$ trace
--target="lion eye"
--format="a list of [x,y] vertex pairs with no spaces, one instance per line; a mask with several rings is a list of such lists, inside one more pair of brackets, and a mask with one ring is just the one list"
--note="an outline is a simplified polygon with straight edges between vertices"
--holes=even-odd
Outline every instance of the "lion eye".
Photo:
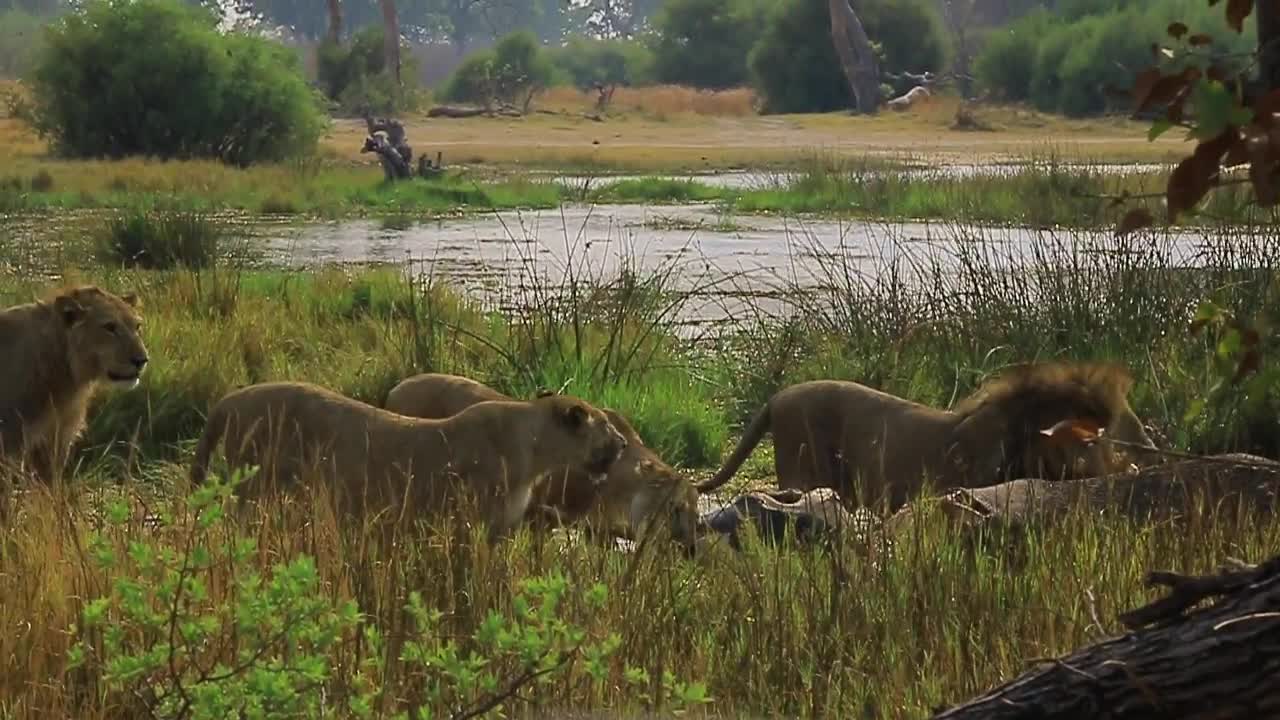
[[113,322],[108,322],[103,325],[103,329],[107,332],[111,334],[116,334],[117,330],[117,325]]

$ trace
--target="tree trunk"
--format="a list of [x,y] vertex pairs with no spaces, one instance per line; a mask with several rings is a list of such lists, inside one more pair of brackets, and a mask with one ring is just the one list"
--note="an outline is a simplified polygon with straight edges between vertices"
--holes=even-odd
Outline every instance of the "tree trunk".
[[[1148,575],[1147,584],[1170,587],[1170,595],[1121,617],[1134,632],[1078,650],[1067,657],[1049,661],[975,700],[934,715],[934,720],[1056,720],[1113,719],[1241,720],[1280,717],[1280,555],[1259,566],[1201,577],[1155,572]],[[1202,600],[1217,596],[1222,598],[1209,607],[1184,616],[1183,612]]]
[[1259,75],[1263,89],[1270,90],[1280,88],[1280,4],[1270,0],[1255,2],[1254,10],[1256,14],[1259,61]]
[[400,37],[397,10],[393,0],[380,0],[384,23],[384,47],[385,67],[391,74],[398,89],[401,85]]
[[328,14],[328,39],[336,45],[341,42],[342,26],[342,14],[340,0],[327,0]]
[[874,115],[880,103],[880,73],[877,60],[864,29],[848,0],[828,0],[831,20],[832,41],[849,84],[856,112]]

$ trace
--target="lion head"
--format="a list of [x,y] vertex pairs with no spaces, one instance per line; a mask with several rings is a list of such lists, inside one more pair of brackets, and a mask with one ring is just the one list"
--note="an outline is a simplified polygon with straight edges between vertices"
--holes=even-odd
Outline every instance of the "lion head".
[[140,334],[142,323],[138,312],[139,300],[133,292],[118,296],[93,286],[82,286],[60,291],[50,302],[63,326],[72,374],[78,380],[86,382],[104,381],[127,388],[136,387],[149,358]]
[[577,398],[564,395],[550,395],[537,398],[531,402],[547,414],[547,421],[543,425],[544,431],[534,441],[545,449],[553,449],[562,457],[579,457],[584,470],[600,478],[594,478],[596,482],[600,482],[627,446],[627,440],[613,426],[602,411]]
[[700,522],[699,505],[699,494],[690,481],[665,463],[645,457],[636,463],[635,476],[640,479],[640,488],[632,497],[628,511],[631,517],[631,525],[641,534],[654,526],[665,527],[674,541],[690,551],[694,548]]
[[[1124,367],[1101,363],[1073,364],[1052,362],[1015,365],[957,405],[956,412],[967,417],[961,426],[990,434],[989,440],[998,440],[998,463],[1009,477],[1039,477],[1058,479],[1065,477],[1092,477],[1115,472],[1127,466],[1125,449],[1130,446],[1153,447],[1125,398],[1134,381]],[[1080,442],[1045,432],[1064,422],[1100,431],[1098,438]],[[1124,441],[1122,446],[1111,441]]]

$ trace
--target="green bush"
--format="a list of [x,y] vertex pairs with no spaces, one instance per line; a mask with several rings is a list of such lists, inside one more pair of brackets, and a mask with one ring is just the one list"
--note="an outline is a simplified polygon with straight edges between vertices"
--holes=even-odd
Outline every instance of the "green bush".
[[974,63],[974,73],[981,87],[992,92],[1001,99],[1018,102],[1029,99],[1034,65],[1036,61],[1040,42],[1050,27],[1052,16],[1046,11],[1041,10],[1027,15],[1005,28],[992,31],[987,37],[987,41]]
[[[764,99],[764,109],[768,112],[825,112],[849,107],[851,103],[848,85],[831,42],[830,20],[827,3],[820,0],[783,0],[774,7],[766,19],[763,34],[751,51],[749,62],[755,86]],[[882,72],[939,71],[946,62],[946,44],[937,10],[925,0],[887,0],[878,3],[858,2],[857,12],[869,37],[879,48]]]
[[89,157],[143,155],[167,158],[211,157],[239,165],[311,153],[324,128],[324,118],[291,50],[276,43],[246,34],[219,34],[212,13],[174,0],[90,0],[79,12],[65,16],[47,29],[30,80],[35,126],[60,154]]
[[665,0],[653,22],[654,30],[655,77],[661,82],[713,89],[721,89],[744,85],[749,79],[747,59],[752,47],[760,37],[765,13],[763,5],[757,0]]
[[652,79],[654,58],[648,47],[635,41],[614,39],[599,39],[577,35],[570,38],[564,46],[547,50],[550,61],[558,75],[577,88],[587,90],[599,85],[635,86],[647,83]]
[[547,52],[543,51],[535,35],[527,31],[518,31],[505,36],[490,50],[474,53],[466,58],[446,83],[442,94],[447,100],[477,103],[487,105],[494,100],[507,104],[515,105],[527,111],[535,95],[552,84],[554,79],[554,69]]
[[1209,33],[1214,39],[1213,50],[1224,58],[1249,51],[1254,44],[1252,24],[1241,36],[1226,29],[1221,13],[1192,0],[1161,0],[1150,5],[1114,0],[1075,0],[1050,16],[1047,12],[1033,13],[994,33],[975,62],[975,73],[984,89],[1004,99],[1016,101],[1029,100],[1040,110],[1077,116],[1095,114],[1114,109],[1116,101],[1107,94],[1106,87],[1128,87],[1135,71],[1152,63],[1150,44],[1167,40],[1166,27],[1175,20],[1186,23],[1195,32]]
[[394,80],[386,70],[383,28],[379,25],[373,25],[356,32],[348,45],[336,44],[328,40],[323,41],[317,50],[317,76],[326,96],[337,103],[344,111],[355,112],[366,109],[371,113],[388,114],[410,107],[415,96],[415,80],[417,76],[417,62],[408,44],[402,41],[401,54],[401,87],[397,90]]

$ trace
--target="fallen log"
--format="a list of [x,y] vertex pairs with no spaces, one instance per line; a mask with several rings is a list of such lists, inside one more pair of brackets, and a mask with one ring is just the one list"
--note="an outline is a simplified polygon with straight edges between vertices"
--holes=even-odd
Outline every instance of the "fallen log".
[[[965,528],[982,526],[1017,529],[1032,523],[1054,522],[1073,512],[1120,515],[1135,521],[1178,520],[1209,515],[1223,519],[1245,512],[1272,512],[1280,507],[1280,463],[1263,457],[1241,454],[1225,454],[1151,465],[1140,470],[1087,479],[1053,481],[1038,479],[1021,479],[986,487],[955,489],[930,502],[938,502],[942,516]],[[921,514],[911,504],[896,512],[887,522],[887,530],[894,535],[907,532]]]
[[489,111],[484,108],[477,107],[442,105],[438,105],[430,108],[427,112],[427,116],[431,118],[443,117],[444,118],[465,118],[474,117],[487,114]]
[[[1079,649],[1063,658],[1050,660],[975,699],[933,715],[934,720],[1083,720],[1121,718],[1137,720],[1239,720],[1280,717],[1280,556],[1259,565],[1201,577],[1154,571],[1147,576],[1148,585],[1169,587],[1170,595],[1120,617],[1133,632]],[[1209,598],[1218,598],[1211,606],[1185,615],[1187,609]]]

